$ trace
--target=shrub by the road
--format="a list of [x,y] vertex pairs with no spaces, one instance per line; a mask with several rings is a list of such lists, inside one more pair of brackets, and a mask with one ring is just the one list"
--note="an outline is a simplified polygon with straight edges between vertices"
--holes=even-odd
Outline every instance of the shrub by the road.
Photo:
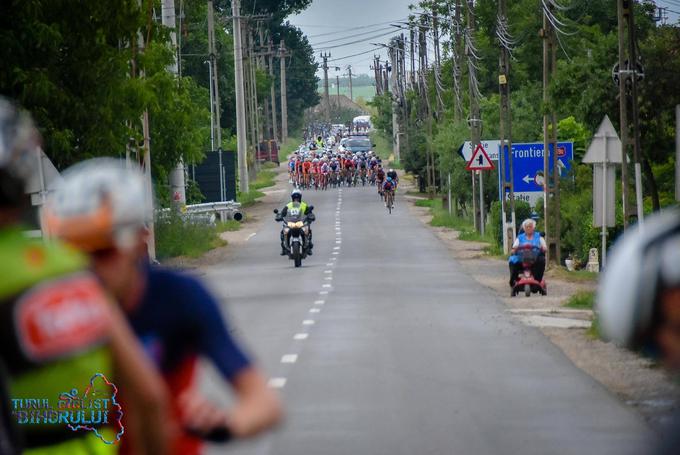
[[210,250],[219,246],[223,246],[225,242],[220,238],[217,227],[206,223],[194,222],[188,218],[184,218],[174,212],[162,215],[156,222],[155,227],[156,253],[159,260],[179,256],[198,257]]

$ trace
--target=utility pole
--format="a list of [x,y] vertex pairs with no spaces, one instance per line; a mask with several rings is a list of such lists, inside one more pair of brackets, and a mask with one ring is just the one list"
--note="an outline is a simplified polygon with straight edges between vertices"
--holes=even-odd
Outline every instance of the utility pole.
[[[341,106],[340,99],[340,87],[339,76],[340,75],[336,74],[336,92],[337,108],[336,117],[340,115],[339,113],[340,111]],[[340,68],[336,67],[336,70],[340,70]]]
[[[541,31],[541,36],[543,40],[543,101],[545,108],[543,119],[544,151],[544,219],[545,223],[544,232],[548,248],[546,255],[546,261],[550,261],[553,257],[556,264],[560,264],[560,239],[561,235],[560,222],[560,196],[559,192],[560,180],[560,171],[557,165],[557,126],[555,108],[553,104],[554,100],[550,96],[550,86],[552,78],[556,72],[556,58],[557,54],[556,41],[556,31],[547,15],[552,13],[553,5],[549,3],[548,10],[543,10],[543,27]],[[550,160],[550,149],[553,149],[552,164]]]
[[[470,75],[469,80],[470,102],[470,116],[469,120],[472,150],[475,151],[480,142],[481,130],[481,123],[479,101],[477,97],[478,93],[478,88],[476,78],[476,74],[473,59],[475,59],[474,48],[474,41],[473,37],[475,29],[474,10],[474,0],[467,0],[467,34],[468,42],[466,43],[467,51],[468,67]],[[484,236],[484,202],[483,179],[483,171],[479,171],[479,187],[478,191],[479,195],[479,214],[475,214],[476,228]],[[473,204],[474,202],[474,185],[473,187]]]
[[280,62],[280,70],[281,74],[280,79],[281,104],[282,126],[281,134],[282,138],[282,143],[286,142],[288,138],[288,123],[287,100],[286,63],[286,58],[288,54],[286,50],[284,40],[281,39],[279,56]]
[[353,96],[352,73],[352,69],[351,65],[348,65],[347,68],[349,75],[349,85],[350,99],[353,103]]
[[630,89],[629,95],[631,104],[633,128],[632,135],[633,155],[635,178],[636,204],[636,210],[638,223],[642,223],[644,215],[643,204],[641,166],[641,148],[639,118],[638,93],[637,87],[638,79],[642,75],[638,73],[638,68],[639,62],[637,52],[637,46],[636,31],[634,17],[634,3],[632,0],[628,2],[629,8],[626,15],[628,31],[628,74]]
[[[501,204],[503,241],[504,254],[508,254],[516,236],[516,225],[515,212],[513,160],[511,130],[510,70],[510,52],[505,43],[509,35],[502,35],[503,40],[499,40],[500,46],[499,69],[500,115],[499,133],[500,138],[499,171],[502,179]],[[498,19],[499,23],[498,30],[507,31],[507,9],[506,0],[499,0]],[[507,162],[505,152],[506,148],[508,151]],[[505,199],[507,191],[509,199]],[[508,171],[506,177],[506,167]]]
[[[238,157],[239,178],[240,176],[239,189],[241,193],[247,193],[249,190],[249,181],[247,161],[247,151],[245,99],[244,89],[243,56],[240,9],[240,0],[232,0],[233,31],[234,39],[235,81],[236,105]],[[212,1],[209,0],[209,17],[212,18]],[[221,140],[218,139],[218,143],[221,151]]]
[[618,36],[618,41],[619,49],[618,53],[619,77],[620,119],[620,137],[622,145],[622,186],[624,230],[628,227],[630,220],[629,193],[628,160],[628,149],[630,144],[627,107],[627,99],[626,86],[628,82],[628,72],[626,66],[626,50],[625,33],[626,15],[629,11],[630,0],[617,0]]
[[[169,175],[169,181],[171,189],[171,199],[178,210],[181,210],[186,204],[185,171],[183,158],[180,156],[178,163]],[[170,37],[173,49],[177,49],[176,21],[174,0],[163,0],[162,17],[162,21],[163,25],[171,30]],[[167,68],[174,77],[178,77],[178,69],[177,52],[174,52],[173,63]]]
[[274,59],[273,44],[271,39],[269,42],[269,53],[268,57],[270,78],[272,82],[270,89],[271,105],[272,127],[273,139],[278,141],[279,137],[278,134],[277,115],[276,92],[275,90],[273,65]]
[[319,55],[323,60],[323,64],[322,68],[324,72],[324,97],[325,107],[326,121],[330,120],[330,97],[329,93],[328,70],[329,70],[328,63],[328,58],[332,55],[329,53],[323,53]]
[[675,113],[676,115],[675,145],[676,149],[675,160],[675,195],[676,201],[680,201],[680,105],[676,105]]
[[211,77],[210,81],[213,95],[213,117],[214,123],[212,127],[214,132],[213,135],[216,141],[218,156],[218,161],[220,181],[220,198],[223,202],[226,198],[226,191],[224,173],[224,168],[222,163],[221,130],[221,126],[220,115],[221,111],[219,97],[219,90],[217,66],[217,59],[215,47],[214,20],[214,10],[212,0],[208,0],[208,39]]
[[398,81],[398,69],[400,66],[397,59],[397,55],[399,52],[398,43],[398,39],[393,39],[388,48],[388,53],[390,57],[392,69],[391,80],[392,92],[391,96],[392,106],[393,152],[396,160],[400,161],[400,139],[399,104],[398,99],[399,94]]
[[455,44],[452,48],[452,52],[455,57],[453,64],[454,74],[454,89],[456,96],[456,108],[454,112],[454,117],[457,123],[462,119],[463,113],[463,108],[461,92],[461,67],[460,63],[463,53],[462,24],[461,11],[462,9],[461,0],[456,0],[455,13],[455,25],[456,29],[455,34]]

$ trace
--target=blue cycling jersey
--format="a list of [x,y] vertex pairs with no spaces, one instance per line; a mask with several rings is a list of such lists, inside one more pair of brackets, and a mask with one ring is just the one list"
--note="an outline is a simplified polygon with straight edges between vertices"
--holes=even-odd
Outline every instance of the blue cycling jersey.
[[141,301],[128,316],[132,327],[147,351],[165,376],[172,376],[187,368],[188,364],[195,363],[197,355],[207,357],[224,377],[231,382],[237,374],[250,365],[250,361],[230,335],[223,316],[216,301],[200,282],[192,277],[162,268],[150,267],[147,271],[147,286]]

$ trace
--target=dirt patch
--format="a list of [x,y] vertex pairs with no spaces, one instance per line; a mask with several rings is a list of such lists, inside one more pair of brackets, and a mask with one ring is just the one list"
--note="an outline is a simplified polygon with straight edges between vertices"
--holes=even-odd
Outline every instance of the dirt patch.
[[214,265],[226,261],[229,257],[234,247],[245,243],[257,233],[265,222],[271,222],[273,218],[273,209],[279,207],[282,199],[286,196],[288,189],[288,175],[284,165],[273,169],[277,174],[274,186],[260,190],[266,195],[252,205],[242,210],[245,216],[240,230],[221,233],[220,237],[227,242],[226,246],[215,248],[198,258],[180,257],[172,258],[162,261],[164,266],[181,269],[195,269],[201,267]]
[[[548,286],[548,296],[533,295],[529,298],[510,296],[509,273],[506,261],[490,257],[484,253],[487,244],[460,240],[458,231],[428,225],[432,218],[429,208],[411,205],[410,209],[415,217],[419,219],[432,230],[464,268],[476,281],[493,290],[508,307],[508,312],[525,324],[536,326],[580,368],[598,381],[628,404],[640,412],[654,427],[664,422],[680,405],[680,389],[666,372],[650,360],[589,335],[587,327],[594,317],[591,310],[574,310],[563,306],[570,297],[580,291],[594,290],[597,284],[593,281],[573,282],[561,278],[555,272],[548,270],[545,275]],[[407,200],[413,202],[421,198],[408,196]]]

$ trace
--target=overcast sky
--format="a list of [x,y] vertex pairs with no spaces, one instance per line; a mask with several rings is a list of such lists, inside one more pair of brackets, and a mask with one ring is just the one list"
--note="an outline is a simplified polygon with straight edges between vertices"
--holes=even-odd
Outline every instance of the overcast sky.
[[[313,0],[311,6],[300,14],[289,18],[291,24],[298,26],[308,37],[315,50],[316,59],[320,62],[319,53],[324,52],[332,53],[329,62],[329,76],[335,76],[334,66],[341,67],[344,75],[347,65],[352,65],[354,74],[365,73],[372,74],[370,67],[374,53],[381,55],[383,61],[387,56],[385,50],[371,45],[370,43],[386,43],[390,37],[402,32],[388,24],[405,20],[409,14],[408,6],[418,0]],[[344,57],[360,53],[364,54],[349,58]],[[341,60],[332,61],[337,58]]]

